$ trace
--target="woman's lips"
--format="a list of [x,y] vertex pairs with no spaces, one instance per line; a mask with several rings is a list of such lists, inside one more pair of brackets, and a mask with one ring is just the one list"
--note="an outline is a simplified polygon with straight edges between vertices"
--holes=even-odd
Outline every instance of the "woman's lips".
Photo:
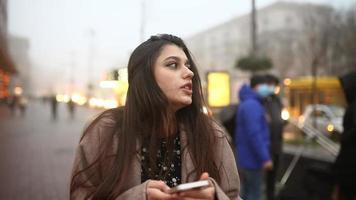
[[190,95],[192,94],[192,84],[190,83],[186,83],[188,84],[185,84],[180,88],[183,89],[184,92]]

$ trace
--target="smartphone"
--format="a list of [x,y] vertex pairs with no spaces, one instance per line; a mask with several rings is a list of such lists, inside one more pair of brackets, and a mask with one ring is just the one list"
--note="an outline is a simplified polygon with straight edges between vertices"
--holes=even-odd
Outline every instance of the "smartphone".
[[170,189],[169,192],[170,193],[180,192],[185,191],[192,189],[197,189],[203,187],[209,186],[209,181],[207,180],[201,180],[203,181],[199,181],[187,183],[181,184],[177,186]]

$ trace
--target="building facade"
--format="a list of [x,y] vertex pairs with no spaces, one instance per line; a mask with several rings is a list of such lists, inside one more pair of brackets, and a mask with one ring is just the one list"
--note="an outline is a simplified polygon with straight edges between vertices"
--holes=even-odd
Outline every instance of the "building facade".
[[16,74],[17,72],[14,62],[12,60],[8,51],[8,46],[7,42],[8,36],[7,21],[7,0],[0,0],[0,102],[4,102],[9,96],[10,95],[9,86],[12,75]]
[[[310,75],[311,71],[311,63],[314,58],[313,56],[320,50],[322,30],[330,19],[333,9],[327,6],[322,5],[294,3],[288,2],[277,2],[266,7],[257,10],[257,38],[258,54],[270,57],[273,63],[273,67],[271,72],[282,78],[299,76]],[[234,67],[237,60],[249,54],[251,49],[251,22],[250,13],[230,20],[222,24],[204,31],[186,39],[187,43],[193,54],[197,62],[200,69],[200,74],[204,75],[211,71],[224,71],[229,72],[231,79],[231,88],[232,94],[235,94],[237,89],[242,81],[248,81],[249,73],[238,70]],[[324,67],[319,67],[319,74],[327,73]],[[236,99],[236,95],[231,95],[231,100]]]
[[9,53],[11,56],[16,66],[16,68],[18,72],[18,74],[12,78],[12,80],[10,84],[10,89],[12,89],[16,87],[21,87],[23,90],[23,94],[26,96],[32,95],[33,93],[32,83],[31,79],[32,75],[30,58],[29,57],[29,53],[30,43],[28,39],[23,37],[15,36],[10,34],[8,38],[8,45]]

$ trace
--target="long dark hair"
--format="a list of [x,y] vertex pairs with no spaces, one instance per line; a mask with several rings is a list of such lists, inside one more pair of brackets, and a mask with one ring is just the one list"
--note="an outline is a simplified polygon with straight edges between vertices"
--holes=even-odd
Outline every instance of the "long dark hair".
[[[160,35],[152,36],[146,41],[139,45],[132,53],[128,65],[128,77],[129,85],[125,107],[112,110],[107,112],[114,113],[116,124],[112,134],[117,136],[117,150],[115,155],[110,157],[114,159],[112,167],[104,167],[107,171],[102,179],[98,182],[95,190],[90,194],[93,199],[111,199],[116,197],[125,190],[124,184],[125,177],[130,166],[128,164],[137,156],[137,142],[148,141],[150,165],[154,166],[156,155],[155,151],[160,138],[172,134],[176,131],[177,126],[182,126],[187,136],[187,144],[196,170],[187,175],[190,176],[194,173],[199,174],[207,171],[216,181],[220,182],[220,178],[217,165],[214,161],[214,149],[216,139],[211,119],[202,112],[204,101],[200,79],[197,68],[188,49],[182,40],[178,37],[166,34]],[[169,109],[167,98],[159,87],[154,78],[153,67],[157,58],[165,45],[175,45],[182,49],[190,62],[191,70],[194,74],[192,81],[193,90],[192,103],[176,112],[174,117]],[[71,183],[71,194],[78,188],[86,184],[75,180],[80,174],[90,170],[97,169],[97,173],[102,175],[102,169],[100,169],[108,156],[111,145],[106,145],[108,149],[103,151],[93,163],[89,163],[89,167],[74,174]],[[86,133],[100,120],[99,116],[84,132],[82,139],[84,138]]]

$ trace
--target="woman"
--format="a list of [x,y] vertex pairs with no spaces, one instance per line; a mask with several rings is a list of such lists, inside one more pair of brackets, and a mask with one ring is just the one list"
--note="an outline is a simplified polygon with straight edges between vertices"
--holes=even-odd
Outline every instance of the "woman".
[[[181,39],[175,36],[165,34],[152,37],[140,45],[133,51],[128,64],[128,77],[129,85],[125,107],[110,110],[106,111],[91,123],[82,136],[76,155],[72,176],[70,192],[71,199],[207,199],[237,199],[239,194],[239,179],[233,154],[222,130],[206,115],[202,113],[203,101],[201,85],[196,66],[193,61],[189,51]],[[173,194],[168,193],[169,188],[182,183],[191,182],[198,180],[209,180],[210,185],[204,188]]]

